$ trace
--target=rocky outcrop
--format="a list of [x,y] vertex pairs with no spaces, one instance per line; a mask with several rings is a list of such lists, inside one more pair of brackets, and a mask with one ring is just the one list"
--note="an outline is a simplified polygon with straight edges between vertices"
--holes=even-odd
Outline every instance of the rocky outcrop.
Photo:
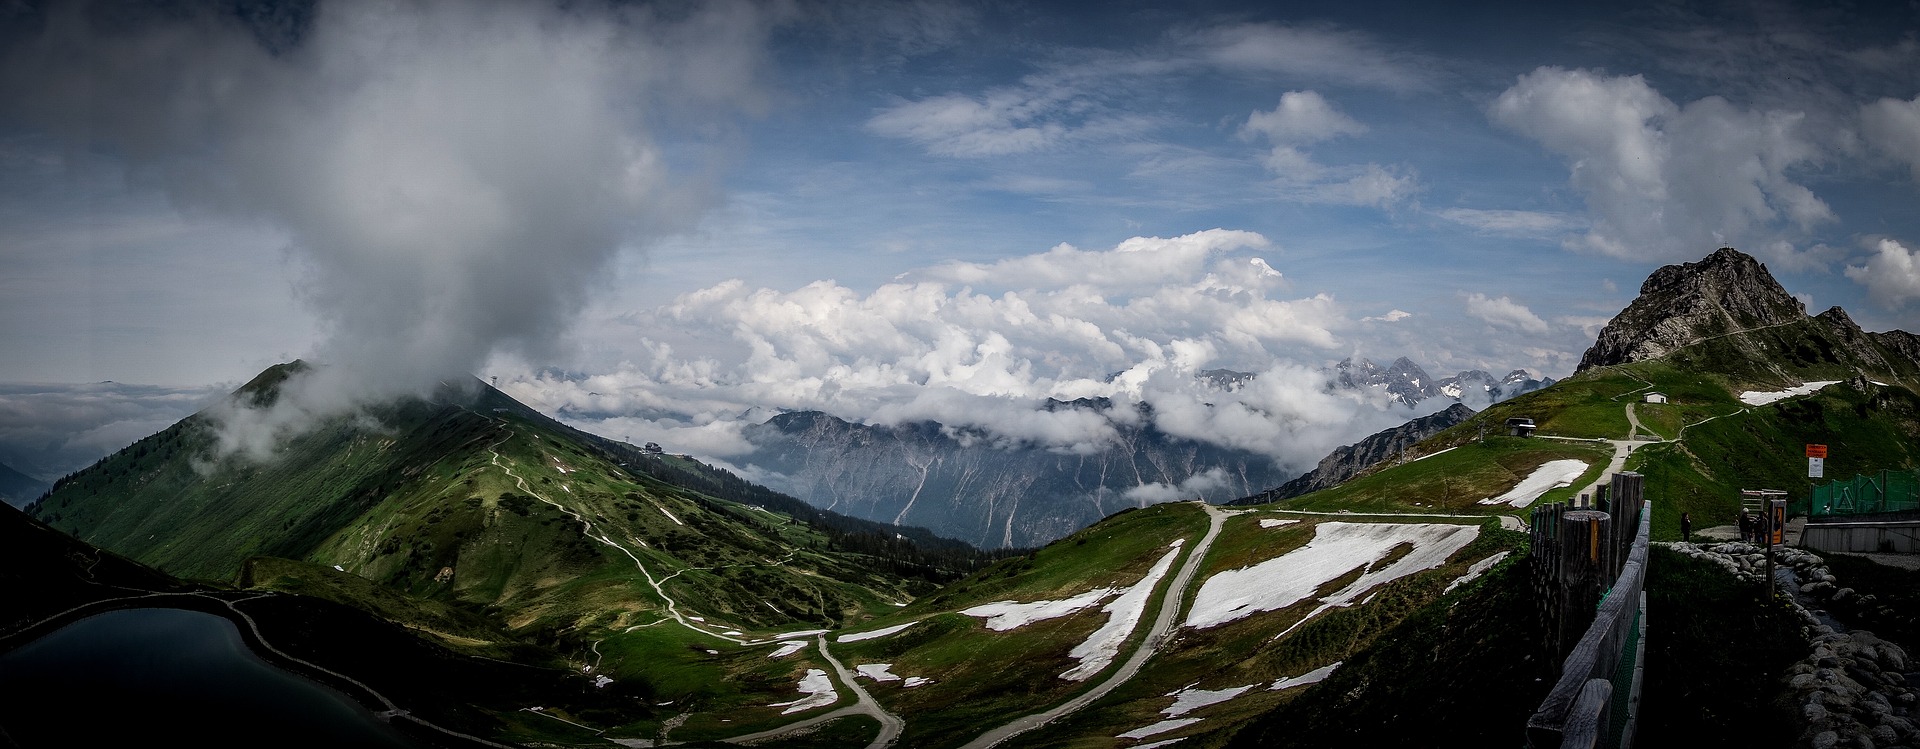
[[1795,322],[1806,318],[1804,305],[1785,291],[1759,261],[1732,248],[1721,248],[1701,261],[1659,268],[1642,285],[1639,297],[1609,323],[1583,357],[1578,369],[1654,359],[1704,338]]
[[1358,475],[1370,468],[1393,459],[1412,446],[1448,428],[1465,421],[1475,413],[1471,408],[1457,403],[1446,410],[1410,421],[1400,426],[1378,432],[1356,443],[1338,448],[1321,460],[1315,468],[1303,475],[1277,487],[1237,501],[1233,504],[1257,504],[1278,501],[1333,487]]

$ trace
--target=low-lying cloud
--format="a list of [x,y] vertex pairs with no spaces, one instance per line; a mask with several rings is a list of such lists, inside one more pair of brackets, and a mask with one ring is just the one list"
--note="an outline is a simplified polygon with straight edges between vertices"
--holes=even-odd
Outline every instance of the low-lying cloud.
[[258,456],[270,451],[276,439],[363,403],[429,391],[445,379],[466,377],[499,351],[550,358],[603,268],[621,250],[686,227],[706,201],[698,172],[674,166],[655,137],[650,105],[662,98],[723,113],[760,106],[757,73],[771,16],[758,5],[710,2],[668,19],[649,10],[588,3],[410,1],[387,3],[341,0],[271,23],[208,11],[171,13],[58,3],[33,31],[9,37],[0,79],[0,118],[63,138],[75,148],[103,148],[123,158],[135,179],[156,186],[183,208],[272,225],[290,236],[302,300],[321,320],[327,335],[311,357],[325,364],[296,379],[270,413],[227,413],[223,447]]
[[[1356,324],[1329,294],[1295,295],[1281,272],[1264,258],[1278,252],[1265,237],[1247,232],[1212,230],[1174,238],[1137,237],[1100,251],[1066,246],[991,263],[948,263],[917,271],[864,293],[824,280],[786,292],[730,281],[680,296],[657,308],[632,312],[620,321],[646,354],[595,376],[532,374],[502,384],[506,391],[599,432],[714,457],[739,459],[753,452],[741,429],[781,410],[820,410],[854,421],[893,424],[926,420],[982,431],[994,439],[1083,454],[1100,449],[1146,418],[1167,434],[1263,453],[1287,465],[1306,466],[1343,442],[1415,415],[1374,392],[1332,388],[1324,366],[1345,355],[1341,333]],[[1208,383],[1200,373],[1219,368],[1258,373],[1251,381],[1229,389]],[[1043,407],[1048,399],[1109,398],[1117,405],[1109,411]]]

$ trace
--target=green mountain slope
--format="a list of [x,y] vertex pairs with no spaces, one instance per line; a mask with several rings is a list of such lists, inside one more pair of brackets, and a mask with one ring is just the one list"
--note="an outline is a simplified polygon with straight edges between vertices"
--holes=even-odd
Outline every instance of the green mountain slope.
[[[592,714],[600,728],[641,736],[660,729],[665,708],[752,712],[793,691],[795,680],[826,664],[810,652],[770,660],[768,634],[838,627],[892,612],[994,556],[934,538],[927,549],[908,539],[929,534],[826,514],[686,459],[633,454],[559,424],[476,382],[469,393],[450,389],[432,399],[402,402],[326,423],[288,442],[266,463],[211,458],[216,424],[200,414],[64,480],[33,510],[55,528],[177,575],[323,599],[379,616],[454,652],[524,663],[563,661],[568,669],[611,679],[611,690],[668,699]],[[506,712],[494,735],[540,741],[577,729],[539,714]],[[234,396],[260,402],[299,367],[271,369]],[[751,715],[730,722],[751,726]]]

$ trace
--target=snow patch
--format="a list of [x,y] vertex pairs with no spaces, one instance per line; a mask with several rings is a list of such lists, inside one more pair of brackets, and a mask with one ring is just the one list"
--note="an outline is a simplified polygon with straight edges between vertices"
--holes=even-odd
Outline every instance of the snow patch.
[[1317,683],[1325,679],[1340,666],[1343,662],[1337,661],[1331,664],[1313,670],[1300,676],[1284,678],[1277,680],[1269,687],[1270,691],[1282,690],[1297,686],[1302,686]]
[[1271,528],[1294,524],[1301,522],[1299,519],[1284,519],[1264,518],[1259,520],[1259,526],[1262,528]]
[[931,679],[916,676],[914,677],[906,677],[903,683],[903,688],[910,688],[920,686],[925,684],[932,683]]
[[1587,470],[1588,464],[1582,461],[1573,459],[1562,459],[1547,462],[1538,468],[1529,476],[1507,492],[1496,497],[1479,500],[1479,504],[1488,505],[1509,504],[1514,507],[1525,507],[1550,490],[1571,485]]
[[1764,392],[1758,391],[1744,391],[1738,398],[1747,405],[1756,406],[1765,405],[1788,398],[1797,396],[1808,395],[1821,389],[1839,382],[1840,381],[1817,381],[1803,384],[1796,387],[1781,391]]
[[778,634],[769,639],[780,640],[785,640],[809,637],[827,633],[831,630],[823,629],[814,629]]
[[859,664],[855,668],[859,675],[881,682],[899,681],[903,678],[890,672],[891,663],[879,663],[877,664]]
[[690,615],[685,618],[693,621],[700,622],[704,622],[706,621],[703,617]]
[[840,635],[836,638],[836,642],[843,643],[854,642],[885,637],[901,632],[917,624],[920,620],[910,622],[867,632]]
[[1008,600],[979,605],[959,612],[966,615],[985,618],[987,628],[994,631],[1007,631],[1033,622],[1070,615],[1080,610],[1099,603],[1119,591],[1113,588],[1098,588],[1067,599],[1057,600],[1045,600],[1023,603]]
[[774,659],[787,657],[805,648],[807,643],[803,641],[792,641],[788,642],[782,642],[778,649],[771,653],[768,657]]
[[1415,462],[1439,455],[1457,449],[1458,446],[1444,449],[1418,457],[1408,462]]
[[1232,699],[1258,685],[1246,685],[1217,690],[1204,690],[1188,687],[1166,694],[1175,698],[1175,703],[1159,712],[1170,717],[1176,717],[1196,709]]
[[798,689],[804,696],[797,700],[769,705],[775,707],[785,707],[781,714],[789,714],[833,704],[838,701],[838,695],[825,671],[818,669],[809,669],[798,685]]
[[727,630],[723,632],[724,635],[733,636],[742,635],[743,632],[736,630]]
[[1472,565],[1466,573],[1449,584],[1442,594],[1448,593],[1460,586],[1475,579],[1499,563],[1510,555],[1511,551],[1502,551]]
[[602,688],[614,682],[614,680],[604,675],[601,675],[594,678],[594,686],[597,688]]
[[[1323,606],[1301,621],[1331,606],[1345,605],[1377,586],[1439,565],[1478,536],[1478,525],[1374,523],[1333,522],[1318,523],[1313,541],[1282,556],[1244,568],[1219,572],[1206,580],[1197,594],[1184,626],[1209,628],[1261,612],[1283,609],[1307,599],[1318,587],[1362,565],[1369,567],[1357,580],[1322,600]],[[1414,551],[1389,565],[1373,566],[1397,545],[1410,542]]]
[[1187,726],[1201,721],[1197,718],[1184,718],[1167,720],[1120,734],[1116,738],[1128,738],[1137,739],[1146,737]]
[[1134,630],[1143,614],[1148,600],[1158,583],[1170,569],[1180,550],[1176,547],[1162,556],[1140,581],[1101,609],[1109,614],[1106,623],[1070,652],[1070,656],[1081,661],[1078,665],[1060,674],[1060,678],[1077,681],[1092,677],[1111,664],[1128,635]]
[[656,508],[677,525],[684,526],[685,524],[662,506],[657,503],[655,503]]

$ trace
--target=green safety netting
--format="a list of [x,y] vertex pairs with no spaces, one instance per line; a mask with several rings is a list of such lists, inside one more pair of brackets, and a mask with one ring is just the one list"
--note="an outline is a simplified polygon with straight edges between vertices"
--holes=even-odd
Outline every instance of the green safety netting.
[[1889,471],[1870,474],[1863,474],[1847,480],[1837,480],[1814,488],[1810,509],[1810,515],[1847,515],[1920,510],[1920,481],[1912,471]]

